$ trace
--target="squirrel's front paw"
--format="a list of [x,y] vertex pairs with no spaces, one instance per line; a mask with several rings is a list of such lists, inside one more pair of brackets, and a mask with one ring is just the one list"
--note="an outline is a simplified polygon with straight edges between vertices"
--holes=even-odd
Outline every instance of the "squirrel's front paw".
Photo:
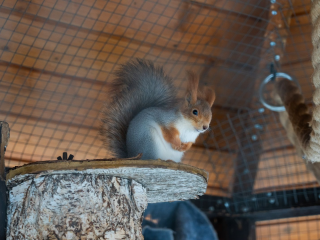
[[192,144],[192,142],[189,142],[185,143],[181,143],[180,146],[172,144],[173,145],[171,145],[173,149],[181,152],[184,152],[191,148]]
[[172,144],[171,145],[171,146],[174,150],[181,151],[181,144],[180,146]]
[[192,144],[192,142],[188,142],[186,143],[181,143],[181,146],[179,151],[185,152],[186,151],[191,148]]

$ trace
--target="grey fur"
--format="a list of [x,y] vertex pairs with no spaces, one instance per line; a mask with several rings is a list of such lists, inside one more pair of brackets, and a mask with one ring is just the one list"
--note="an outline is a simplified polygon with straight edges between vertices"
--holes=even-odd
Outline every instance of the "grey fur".
[[174,109],[179,102],[176,96],[176,88],[173,86],[172,81],[169,77],[165,75],[161,67],[155,67],[152,62],[139,59],[137,59],[124,64],[116,73],[116,78],[111,84],[111,88],[110,95],[112,100],[109,104],[105,106],[102,112],[102,123],[100,133],[107,149],[115,158],[134,157],[129,155],[126,144],[127,140],[126,138],[129,125],[132,120],[141,112],[145,109],[152,107],[168,109]]
[[[174,122],[178,118],[179,113],[175,110],[161,109],[160,112],[158,107],[152,107],[143,110],[131,121],[127,133],[127,137],[126,141],[127,145],[128,157],[136,156],[141,153],[143,154],[141,159],[158,159],[161,153],[158,152],[159,147],[156,145],[161,143],[154,141],[154,135],[161,134],[157,130],[155,125],[159,125],[166,126],[170,123]],[[167,158],[162,160],[168,160]]]

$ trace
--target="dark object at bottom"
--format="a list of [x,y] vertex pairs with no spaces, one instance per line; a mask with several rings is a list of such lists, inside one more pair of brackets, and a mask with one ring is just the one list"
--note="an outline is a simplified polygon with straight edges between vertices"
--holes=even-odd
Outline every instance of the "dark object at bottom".
[[206,216],[196,207],[189,201],[183,202],[170,202],[149,204],[144,214],[144,219],[142,224],[144,239],[147,240],[174,240],[218,240],[216,233]]
[[245,218],[239,218],[221,217],[217,217],[209,220],[211,221],[211,222],[215,229],[216,229],[218,237],[219,240],[254,240],[256,239],[255,234],[255,224],[254,220]]
[[7,214],[6,209],[7,211],[6,196],[6,188],[5,181],[0,180],[0,239],[6,239],[6,220]]

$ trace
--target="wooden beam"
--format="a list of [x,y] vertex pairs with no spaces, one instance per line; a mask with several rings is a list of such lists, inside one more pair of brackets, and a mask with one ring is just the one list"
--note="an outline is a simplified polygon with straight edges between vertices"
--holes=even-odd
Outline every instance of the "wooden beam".
[[[10,16],[15,16],[20,18],[20,22],[24,19],[31,21],[31,27],[29,32],[38,28],[36,23],[41,23],[52,28],[62,28],[64,33],[67,30],[77,33],[80,35],[91,35],[86,39],[103,39],[104,42],[97,41],[102,45],[106,45],[106,42],[120,42],[132,53],[138,54],[137,50],[142,46],[147,49],[153,49],[153,52],[158,54],[157,59],[159,56],[170,55],[173,53],[197,60],[207,60],[208,58],[212,58],[220,64],[248,70],[250,71],[250,67],[246,65],[246,60],[240,61],[235,61],[231,59],[226,59],[216,51],[214,45],[210,44],[206,44],[206,47],[193,47],[200,42],[198,42],[198,37],[192,36],[196,34],[186,34],[190,40],[188,43],[184,43],[181,39],[181,33],[167,35],[171,39],[170,45],[167,39],[160,40],[164,36],[157,36],[155,33],[139,32],[140,28],[136,30],[135,37],[133,39],[131,34],[128,36],[121,31],[105,31],[105,29],[98,29],[86,27],[78,24],[73,23],[69,24],[62,21],[53,20],[54,18],[50,15],[48,18],[33,14],[12,8],[4,7],[0,9],[0,13],[7,15],[7,19]],[[123,54],[123,47],[117,46],[113,46],[109,49],[118,48],[117,52],[122,54],[118,54],[117,58],[128,56],[128,54]],[[161,28],[159,24],[155,25],[155,28],[159,28],[158,34],[161,33],[163,28],[167,27],[165,23],[162,27],[162,22],[161,24]],[[7,32],[9,24],[3,30],[7,36],[11,36],[11,34]],[[201,38],[212,38],[211,34],[206,37],[206,33],[200,35]],[[33,46],[37,47],[37,42],[35,41],[29,46]],[[200,25],[195,25],[192,29],[198,29]],[[56,31],[57,38],[60,38],[60,33]],[[38,39],[40,34],[33,33],[32,38],[35,34]],[[133,21],[127,21],[126,24],[130,25]],[[212,22],[213,16],[207,16],[212,20],[207,20]],[[105,52],[101,51],[99,56],[102,59],[101,55]],[[144,50],[142,51],[150,53],[150,50]],[[145,53],[140,56],[140,57],[144,57]],[[174,17],[175,13],[170,13]],[[16,23],[12,25],[16,28]],[[104,58],[110,60],[108,56]],[[204,25],[210,26],[210,23]],[[174,43],[180,43],[176,46]],[[149,59],[151,57],[149,53],[148,55]],[[235,39],[235,44],[237,39]]]
[[0,61],[0,66],[3,66],[9,68],[17,69],[17,72],[22,71],[29,72],[30,75],[35,74],[43,74],[66,79],[73,81],[84,82],[96,85],[105,87],[109,86],[107,82],[100,81],[95,79],[91,79],[86,77],[82,77],[72,76],[71,75],[58,73],[54,71],[50,71],[42,69],[40,69],[32,67],[28,67],[10,62],[2,61]]
[[[265,193],[278,191],[291,190],[312,188],[319,187],[319,185],[317,181],[309,181],[311,182],[293,184],[291,185],[283,185],[273,186],[256,189],[254,191],[255,194]],[[267,181],[267,179],[262,180],[265,181]],[[272,171],[274,171],[273,169]]]
[[254,22],[261,21],[262,19],[258,16],[252,15],[249,13],[242,13],[242,8],[240,11],[232,10],[234,9],[238,9],[235,7],[232,9],[228,9],[223,7],[224,6],[217,7],[218,4],[217,3],[211,4],[209,4],[205,2],[195,1],[191,0],[189,4],[194,5],[201,8],[208,9],[212,10],[219,13],[220,14],[224,14],[228,16],[233,16],[243,18],[243,20],[250,20]]
[[182,6],[182,11],[179,18],[180,20],[178,27],[181,31],[187,31],[186,23],[193,21],[192,17],[193,13],[197,13],[204,9],[206,10],[213,11],[218,15],[225,15],[227,19],[230,16],[238,18],[242,18],[241,21],[248,21],[254,23],[258,22],[262,20],[256,11],[253,14],[252,12],[254,8],[253,5],[248,4],[245,8],[242,3],[241,6],[236,6],[240,3],[236,1],[231,1],[225,2],[226,1],[217,2],[213,3],[215,4],[210,4],[204,1],[199,0],[201,1],[186,0],[188,1],[183,1]]
[[[309,207],[304,207],[288,208],[284,209],[270,210],[262,212],[257,212],[250,214],[246,214],[242,217],[245,217],[252,218],[258,221],[269,220],[281,219],[286,222],[288,222],[288,218],[303,216],[304,217],[308,216],[319,215],[320,214],[320,210],[319,206],[307,206]],[[304,239],[309,239],[307,238],[300,238],[299,235],[298,236],[295,240]],[[266,235],[267,238],[262,240],[265,240],[270,239],[270,235]],[[285,239],[289,239],[291,240],[293,238],[279,238],[279,240]],[[295,224],[294,228],[297,229],[297,227]],[[278,225],[275,227],[277,228],[280,226]],[[306,231],[307,234],[310,231]],[[262,238],[257,238],[260,239]],[[276,238],[271,238],[274,239]]]
[[0,121],[0,180],[5,180],[5,161],[4,156],[6,149],[7,145],[8,147],[8,143],[10,136],[10,132],[8,123]]

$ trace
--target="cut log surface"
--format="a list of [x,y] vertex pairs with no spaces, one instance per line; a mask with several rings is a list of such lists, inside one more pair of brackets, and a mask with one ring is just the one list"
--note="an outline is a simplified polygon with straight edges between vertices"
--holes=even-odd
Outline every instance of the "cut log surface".
[[39,162],[12,169],[7,175],[7,184],[9,192],[7,239],[99,239],[143,239],[141,230],[142,216],[148,202],[161,202],[191,199],[203,194],[206,190],[208,176],[207,172],[197,168],[183,164],[170,161],[154,160],[135,160],[131,159],[109,160],[104,159],[82,161],[68,160]]
[[114,160],[103,159],[99,160],[88,160],[82,161],[72,160],[68,160],[40,162],[29,164],[11,170],[7,175],[7,185],[10,189],[20,183],[38,176],[74,173],[101,175],[115,176],[128,179],[132,179],[143,185],[147,191],[148,203],[175,201],[181,200],[194,199],[205,193],[207,186],[208,176],[207,172],[198,168],[184,164],[171,161],[155,160],[142,160],[122,159]]

